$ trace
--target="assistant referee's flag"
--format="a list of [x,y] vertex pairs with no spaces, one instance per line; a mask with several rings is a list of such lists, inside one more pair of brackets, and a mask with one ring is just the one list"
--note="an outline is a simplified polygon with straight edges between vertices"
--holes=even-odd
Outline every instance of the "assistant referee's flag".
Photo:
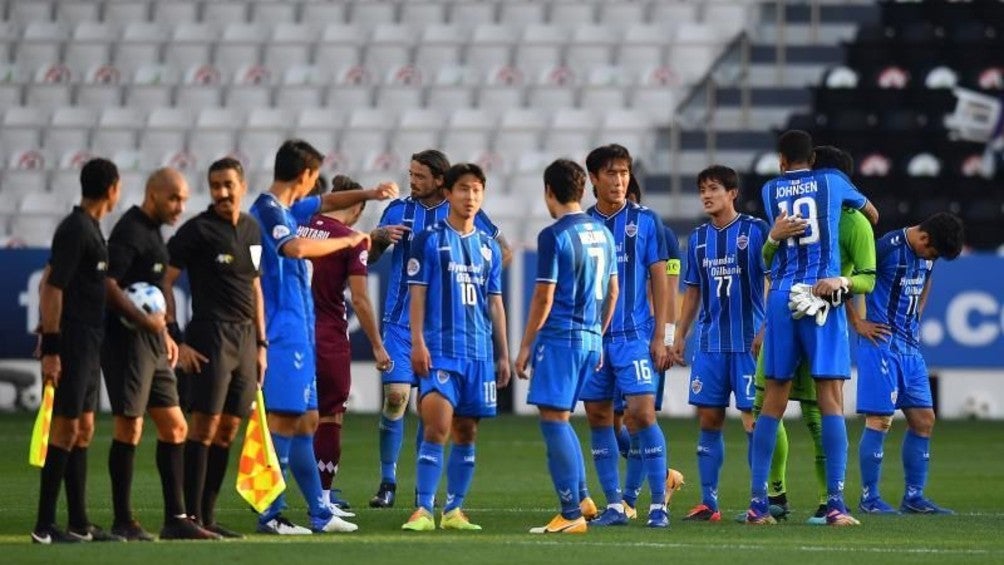
[[238,493],[259,513],[263,512],[284,490],[286,486],[282,471],[268,430],[263,395],[259,387],[257,394],[256,401],[247,425],[241,454],[236,486]]
[[28,460],[30,465],[38,467],[43,467],[45,463],[48,445],[53,408],[54,394],[54,386],[50,383],[46,383],[43,389],[42,401],[34,424],[30,443]]

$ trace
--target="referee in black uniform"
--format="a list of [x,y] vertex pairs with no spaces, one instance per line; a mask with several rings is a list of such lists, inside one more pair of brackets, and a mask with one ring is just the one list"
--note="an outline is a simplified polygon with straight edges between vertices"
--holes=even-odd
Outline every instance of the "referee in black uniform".
[[187,269],[192,294],[193,314],[184,334],[172,329],[179,344],[178,366],[190,374],[191,416],[185,450],[185,502],[188,512],[208,530],[226,537],[244,537],[216,523],[214,511],[216,500],[225,476],[231,444],[242,420],[249,412],[265,368],[267,343],[259,271],[262,247],[259,225],[250,215],[241,212],[241,200],[247,189],[242,165],[233,158],[223,158],[209,167],[208,178],[212,203],[208,209],[185,223],[168,244],[170,258],[163,289],[168,303],[168,323],[176,321],[172,290],[181,271]]
[[[164,168],[153,172],[147,181],[143,203],[128,210],[113,227],[108,243],[109,263],[106,284],[109,307],[102,353],[102,367],[114,418],[113,438],[108,460],[114,516],[111,532],[131,541],[150,541],[154,539],[133,516],[130,499],[136,447],[141,439],[144,412],[148,412],[157,429],[156,462],[160,476],[165,509],[164,526],[160,533],[161,539],[220,539],[218,535],[201,528],[187,516],[183,496],[183,456],[187,425],[179,406],[177,384],[173,369],[177,359],[178,346],[167,333],[165,313],[146,313],[131,303],[122,290],[137,281],[160,287],[168,261],[168,252],[160,230],[161,225],[174,225],[182,213],[188,196],[188,186],[184,176],[174,169]],[[122,319],[128,320],[132,327],[126,327]]]
[[[56,385],[47,456],[41,475],[37,522],[31,535],[33,542],[44,544],[89,541],[122,541],[120,537],[105,532],[90,522],[86,512],[85,492],[88,448],[94,434],[94,412],[97,406],[100,381],[100,355],[105,314],[105,282],[108,259],[107,247],[98,222],[114,208],[119,199],[120,181],[117,167],[110,161],[98,158],[87,162],[80,171],[82,201],[58,226],[53,238],[50,257],[40,288],[41,331],[40,354],[43,380]],[[69,518],[68,528],[65,533],[54,524],[60,486],[65,480]]]

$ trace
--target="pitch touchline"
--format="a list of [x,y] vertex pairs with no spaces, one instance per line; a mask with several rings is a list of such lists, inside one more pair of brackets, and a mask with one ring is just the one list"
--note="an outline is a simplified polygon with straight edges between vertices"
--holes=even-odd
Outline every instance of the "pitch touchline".
[[[905,548],[862,547],[824,546],[806,546],[794,546],[794,549],[805,551],[828,552],[860,552],[875,553],[940,554],[985,555],[998,552],[980,549]],[[665,549],[714,549],[719,546],[712,544],[641,542],[632,541],[629,546]],[[729,549],[776,551],[780,549],[777,545],[730,544]],[[571,544],[554,541],[507,540],[505,544],[532,545],[569,545]],[[580,542],[576,540],[574,545],[579,546],[583,545],[603,547],[619,545],[624,545],[624,542]]]

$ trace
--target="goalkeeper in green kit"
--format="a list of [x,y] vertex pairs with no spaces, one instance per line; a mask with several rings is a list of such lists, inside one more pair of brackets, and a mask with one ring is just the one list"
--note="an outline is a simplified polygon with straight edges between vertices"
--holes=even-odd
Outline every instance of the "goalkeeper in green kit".
[[[841,273],[845,279],[845,285],[852,295],[868,294],[874,289],[876,262],[874,232],[867,218],[857,210],[844,207],[839,224],[839,241],[841,257]],[[800,401],[804,421],[813,439],[815,455],[815,468],[818,488],[819,504],[814,516],[808,519],[809,524],[826,525],[827,491],[824,457],[822,445],[821,413],[816,400],[816,390],[806,362],[797,367],[788,399]],[[770,513],[776,518],[786,518],[789,513],[786,492],[786,474],[788,454],[787,432],[781,420],[777,433],[777,441],[771,465],[768,487]],[[799,235],[805,231],[806,222],[800,218],[782,217],[778,217],[763,250],[765,265],[770,265],[778,248],[778,240]],[[821,146],[814,149],[813,169],[835,169],[849,176],[853,170],[853,160],[846,152],[831,146]],[[758,358],[755,380],[756,394],[754,402],[754,415],[758,415],[763,404],[765,381],[763,351],[754,351]],[[856,317],[848,316],[852,324],[858,323]],[[737,521],[745,521],[745,513],[737,517]]]

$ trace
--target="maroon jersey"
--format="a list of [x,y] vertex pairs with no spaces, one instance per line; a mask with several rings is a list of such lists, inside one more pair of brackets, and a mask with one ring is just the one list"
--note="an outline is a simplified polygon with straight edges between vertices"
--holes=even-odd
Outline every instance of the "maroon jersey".
[[[321,257],[311,259],[313,267],[312,284],[312,293],[315,307],[316,331],[318,344],[323,340],[345,338],[347,343],[347,325],[344,292],[350,276],[367,276],[368,243],[364,242],[356,246]],[[343,237],[353,234],[354,230],[337,220],[323,215],[313,215],[308,224],[299,226],[298,235],[305,238],[320,239]]]

